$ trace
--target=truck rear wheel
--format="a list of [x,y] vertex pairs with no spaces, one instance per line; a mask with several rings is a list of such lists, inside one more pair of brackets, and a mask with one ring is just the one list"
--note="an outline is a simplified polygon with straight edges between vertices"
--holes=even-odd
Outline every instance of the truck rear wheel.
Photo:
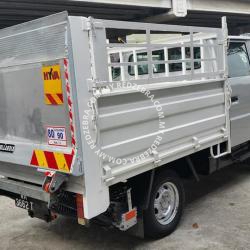
[[176,228],[180,220],[182,213],[184,205],[184,189],[182,183],[180,179],[175,172],[167,170],[168,171],[163,171],[157,174],[155,178],[150,196],[149,206],[144,212],[144,228],[145,236],[149,238],[158,238],[166,236],[172,233]]

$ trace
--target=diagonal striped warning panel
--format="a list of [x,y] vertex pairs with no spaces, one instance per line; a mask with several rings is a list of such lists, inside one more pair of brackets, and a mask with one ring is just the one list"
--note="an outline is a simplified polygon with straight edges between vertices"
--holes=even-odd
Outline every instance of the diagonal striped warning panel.
[[60,66],[61,65],[57,64],[56,65],[44,66],[42,68],[42,73],[44,85],[44,98],[45,104],[50,105],[59,105],[63,104],[63,94],[62,83]]
[[46,93],[45,96],[45,103],[49,105],[59,105],[63,104],[63,95],[61,94],[50,94]]
[[41,168],[50,169],[56,170],[68,173],[70,172],[73,159],[73,155],[71,154],[66,154],[62,153],[45,151],[41,150],[34,150],[32,156],[30,164]]

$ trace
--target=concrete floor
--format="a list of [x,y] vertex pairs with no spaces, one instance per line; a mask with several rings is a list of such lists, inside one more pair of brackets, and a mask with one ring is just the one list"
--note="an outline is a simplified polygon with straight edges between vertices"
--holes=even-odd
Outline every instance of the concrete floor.
[[170,236],[160,240],[154,241],[145,241],[115,230],[108,230],[95,225],[88,229],[83,228],[73,223],[72,220],[65,218],[60,218],[49,225],[40,220],[27,217],[26,211],[14,207],[13,201],[7,198],[0,197],[0,250],[26,250],[33,249],[40,250],[97,249],[181,249],[189,250],[200,249],[233,249],[241,250],[250,248],[250,166],[246,166],[240,165],[227,168],[213,175],[204,178],[200,183],[190,182],[186,183],[187,197],[187,206],[182,220],[176,232]]

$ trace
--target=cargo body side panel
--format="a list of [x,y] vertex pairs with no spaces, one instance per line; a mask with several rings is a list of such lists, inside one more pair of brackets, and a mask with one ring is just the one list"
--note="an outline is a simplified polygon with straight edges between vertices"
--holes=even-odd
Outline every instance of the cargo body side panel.
[[[228,152],[230,152],[230,128],[229,117],[230,95],[226,79],[226,58],[225,53],[227,44],[220,41],[226,41],[227,32],[218,29],[200,28],[195,27],[189,28],[167,25],[141,24],[130,24],[126,22],[116,22],[97,20],[90,20],[93,36],[91,43],[92,63],[94,67],[93,79],[90,83],[96,100],[97,118],[96,122],[98,130],[95,134],[98,138],[96,152],[100,159],[105,174],[104,178],[108,186],[156,167],[160,166],[198,151],[224,142],[228,143]],[[150,39],[150,32],[158,31],[171,32],[183,32],[187,30],[191,32],[185,47],[201,46],[203,51],[201,61],[203,66],[199,72],[186,70],[175,76],[163,75],[158,76],[154,72],[154,62],[150,54],[153,47],[157,50],[175,46],[171,44],[154,44]],[[108,29],[119,29],[137,29],[146,34],[146,42],[136,48],[137,44],[116,44],[100,38],[105,37]],[[124,61],[128,56],[122,57],[123,48],[126,56],[130,48],[134,55],[143,48],[148,53],[147,62],[142,62],[148,66],[148,73],[141,76],[136,71],[136,66],[142,63]],[[112,81],[112,76],[107,80],[105,68],[107,64],[111,67],[121,67],[121,77],[116,81]],[[117,47],[120,51],[118,63],[112,63],[112,59],[108,58],[109,50],[113,51]],[[206,44],[201,45],[194,41],[193,33],[205,34]],[[135,68],[135,78],[126,78],[129,64]],[[148,95],[138,90],[138,86],[149,91]],[[170,63],[166,57],[164,63]],[[182,60],[174,60],[182,64]],[[184,46],[179,43],[176,47]],[[101,50],[100,46],[107,49]]]

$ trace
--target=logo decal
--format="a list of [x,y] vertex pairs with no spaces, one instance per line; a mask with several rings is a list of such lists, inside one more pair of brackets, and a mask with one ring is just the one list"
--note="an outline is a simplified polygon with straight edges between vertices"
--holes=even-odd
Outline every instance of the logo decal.
[[63,97],[62,82],[61,78],[60,65],[58,64],[59,65],[43,66],[42,69],[42,73],[44,85],[44,94],[45,104],[50,105],[59,105],[63,104]]
[[2,152],[13,153],[15,150],[15,145],[9,144],[0,143],[0,151]]

